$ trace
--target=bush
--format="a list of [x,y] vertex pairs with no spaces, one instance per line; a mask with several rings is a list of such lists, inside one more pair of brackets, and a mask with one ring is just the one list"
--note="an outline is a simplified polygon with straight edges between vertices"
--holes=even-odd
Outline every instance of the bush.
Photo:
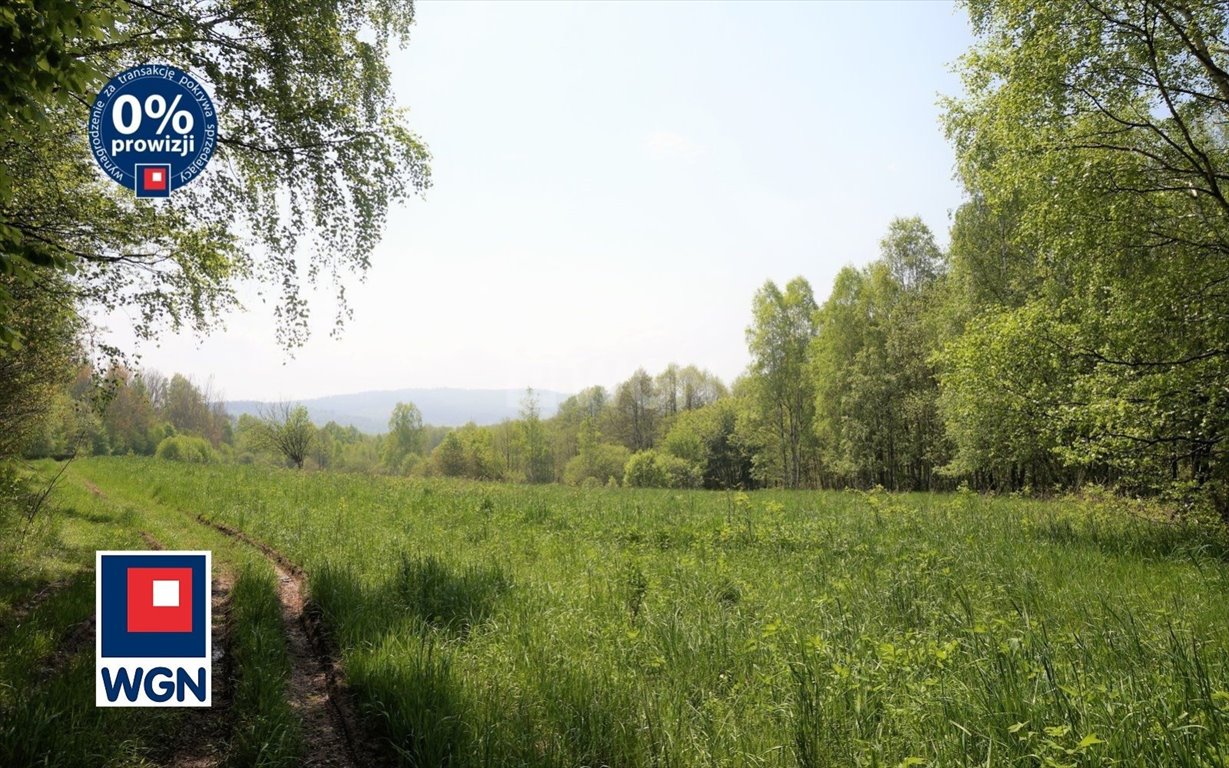
[[201,464],[214,463],[218,460],[217,454],[206,439],[187,435],[178,435],[163,439],[158,445],[155,454],[157,458],[188,463],[197,463]]
[[738,409],[733,401],[727,399],[693,410],[681,412],[660,444],[663,452],[684,460],[700,470],[702,485],[707,488],[735,488],[752,486],[752,450],[738,433]]
[[587,481],[594,480],[599,486],[607,483],[609,478],[623,476],[630,453],[624,446],[601,443],[583,446],[580,453],[568,461],[564,469],[564,481],[571,485],[583,485],[587,487]]
[[701,484],[702,474],[700,467],[681,458],[649,449],[633,454],[627,462],[624,477],[624,485],[634,487],[687,488],[697,487]]

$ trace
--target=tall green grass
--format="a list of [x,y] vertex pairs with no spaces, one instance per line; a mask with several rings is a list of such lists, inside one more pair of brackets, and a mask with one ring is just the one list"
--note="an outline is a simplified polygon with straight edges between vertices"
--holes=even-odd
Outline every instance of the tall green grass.
[[[129,510],[110,506],[77,487],[61,487],[59,504],[42,508],[35,522],[41,534],[37,543],[27,539],[0,575],[3,591],[19,607],[0,620],[0,766],[142,765],[159,753],[160,736],[175,731],[183,710],[98,709],[94,703],[94,634],[87,622],[95,613],[95,597],[93,573],[94,549],[143,548]],[[28,605],[24,604],[40,593],[44,597]]]
[[[137,493],[126,495],[119,486],[101,495],[88,491],[70,472],[37,520],[39,539],[28,538],[0,572],[0,591],[12,607],[0,615],[0,766],[166,765],[181,748],[206,755],[209,744],[185,744],[182,735],[201,731],[188,721],[212,716],[206,710],[95,708],[94,634],[86,622],[95,614],[94,555],[96,549],[147,549],[142,532],[149,534],[168,548],[213,550],[215,571],[238,572],[231,595],[229,628],[232,663],[214,666],[215,681],[230,667],[235,670],[230,699],[215,694],[215,706],[223,709],[220,732],[207,734],[230,766],[298,766],[302,752],[298,722],[286,699],[287,659],[273,572],[263,555]],[[25,602],[45,589],[45,597],[26,609]],[[55,474],[56,465],[45,463],[46,474]],[[225,639],[215,634],[215,644]]]
[[303,754],[301,724],[286,698],[290,667],[277,592],[276,576],[268,569],[247,564],[240,572],[231,590],[230,638],[231,666],[235,673],[234,681],[232,731],[225,762],[232,766],[261,766],[268,768],[299,765]]
[[97,459],[78,469],[100,484],[238,526],[301,563],[340,648],[366,722],[390,754],[408,765],[772,766],[1044,765],[1229,766],[1229,582],[1222,541],[1204,531],[1137,519],[1112,500],[1069,502],[984,497],[800,492],[725,493],[512,486],[315,474],[231,466],[193,467],[132,459]]

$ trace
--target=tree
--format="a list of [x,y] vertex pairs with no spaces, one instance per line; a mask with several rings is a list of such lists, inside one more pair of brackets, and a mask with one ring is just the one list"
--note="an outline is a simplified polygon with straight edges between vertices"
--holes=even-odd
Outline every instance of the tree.
[[592,418],[587,418],[582,424],[579,435],[579,449],[577,455],[567,462],[563,475],[564,481],[572,485],[580,485],[590,483],[605,485],[612,478],[619,482],[624,476],[624,468],[631,453],[623,446],[601,442],[601,436]]
[[680,406],[680,393],[681,383],[679,366],[674,363],[670,363],[665,370],[654,379],[654,386],[656,391],[661,413],[665,418],[669,418],[678,413]]
[[653,378],[641,367],[631,377],[616,388],[612,409],[612,431],[630,451],[646,450],[654,444],[659,416],[657,400],[657,392]]
[[752,473],[752,454],[737,436],[737,404],[732,398],[726,398],[700,408],[685,411],[680,414],[661,443],[662,449],[668,454],[686,461],[697,469],[703,487],[711,489],[751,488],[753,484]]
[[533,483],[541,483],[550,482],[553,478],[553,462],[544,426],[540,417],[538,399],[532,388],[528,388],[522,401],[520,414],[523,443],[525,449],[524,462],[524,474],[527,481]]
[[[7,224],[12,211],[16,210],[26,180],[13,155],[20,155],[14,141],[33,143],[55,125],[50,113],[59,115],[77,106],[74,95],[86,93],[98,77],[89,64],[72,55],[78,41],[99,39],[116,23],[110,9],[104,5],[92,8],[61,0],[37,4],[13,4],[0,17],[0,48],[6,52],[0,61],[0,100],[5,114],[0,126],[0,214],[0,284],[0,354],[7,347],[17,347],[31,329],[19,327],[20,306],[29,302],[31,289],[47,289],[50,296],[70,294],[71,287],[58,276],[36,276],[35,267],[66,267],[67,258],[38,237],[29,237],[19,229]],[[15,285],[24,286],[23,296],[14,294]]]
[[188,432],[208,439],[215,448],[221,444],[229,419],[221,403],[215,401],[208,384],[202,389],[190,379],[180,374],[174,374],[166,385],[165,392],[160,398],[162,402],[160,414],[180,432]]
[[465,476],[469,469],[465,453],[465,448],[457,433],[453,431],[448,433],[434,451],[432,455],[432,459],[439,474],[448,477],[458,477]]
[[[1229,9],[1222,4],[1189,4],[1164,0],[1068,0],[1040,5],[1016,0],[976,0],[968,5],[979,43],[962,64],[967,96],[948,103],[948,131],[957,148],[958,168],[984,223],[1004,223],[1000,252],[1010,259],[1014,285],[1028,290],[1003,304],[966,307],[967,333],[952,344],[944,360],[957,391],[945,399],[945,414],[952,434],[971,435],[982,424],[1020,430],[1024,414],[1051,424],[1041,442],[1067,469],[1149,492],[1191,483],[1213,492],[1229,483],[1225,444],[1229,428],[1229,399],[1222,382],[1229,380],[1229,238],[1229,148],[1222,129],[1229,112],[1229,55],[1223,44]],[[988,328],[1019,329],[1011,375],[980,387],[962,386],[978,357],[974,339]],[[979,461],[969,441],[960,438],[962,463]]]
[[421,451],[424,431],[421,412],[413,403],[399,403],[395,405],[389,420],[389,431],[384,442],[384,464],[390,471],[400,472],[406,457],[413,455],[418,455]]
[[70,382],[83,357],[79,344],[82,322],[69,306],[57,299],[56,290],[67,292],[63,276],[49,274],[42,278],[61,287],[30,285],[0,274],[0,285],[5,287],[10,298],[9,311],[4,321],[21,340],[14,348],[0,350],[0,461],[16,456],[44,432],[45,420],[51,416],[57,397]]
[[159,441],[154,433],[157,422],[157,416],[143,377],[139,374],[134,374],[121,366],[115,366],[107,377],[113,384],[113,393],[104,411],[103,422],[113,452],[123,454],[130,452],[143,455],[150,455],[156,450]]
[[671,418],[680,412],[700,408],[729,393],[718,377],[706,370],[702,370],[693,365],[681,367],[672,362],[665,370],[654,379],[654,386],[661,416],[665,419]]
[[633,453],[626,462],[623,483],[629,487],[685,488],[694,488],[700,485],[699,469],[685,460],[653,449]]
[[[6,50],[2,96],[7,116],[0,125],[0,272],[24,278],[45,270],[75,270],[71,287],[78,301],[111,309],[123,306],[134,310],[137,335],[150,338],[164,325],[208,330],[222,311],[235,306],[235,285],[250,278],[277,295],[278,338],[287,348],[302,343],[308,331],[304,289],[325,278],[337,285],[338,324],[348,316],[341,276],[365,271],[389,206],[430,183],[426,148],[408,129],[393,101],[386,59],[390,44],[406,40],[413,17],[412,3],[351,4],[330,0],[296,0],[121,3],[104,1],[96,4],[44,3],[36,9],[20,4],[0,22],[0,38]],[[138,200],[98,175],[82,137],[80,104],[91,101],[104,76],[146,60],[175,62],[210,84],[220,117],[218,150],[206,174],[156,206]],[[8,289],[0,291],[0,319],[7,319]],[[12,323],[5,323],[4,340],[15,339]]]
[[877,484],[896,489],[930,488],[933,469],[945,462],[945,440],[937,409],[938,385],[931,359],[939,344],[937,324],[932,314],[941,293],[945,263],[929,229],[917,217],[894,220],[881,244],[881,258],[861,270],[846,267],[837,277],[832,294],[817,314],[817,334],[811,345],[810,371],[815,385],[815,428],[829,475],[838,482],[864,486]]
[[1058,328],[1039,305],[1027,306],[990,315],[968,329],[945,348],[940,405],[947,433],[957,449],[948,473],[972,477],[977,487],[1013,490],[1023,486],[1044,487],[1065,478],[1055,472],[1060,444],[1072,438],[1058,414],[1072,401],[1074,381],[1072,361],[1059,346],[1035,343],[1038,337],[1056,338]]
[[729,394],[728,389],[717,376],[706,370],[702,370],[693,365],[688,365],[680,370],[678,374],[678,398],[680,410],[687,411],[697,409],[713,403]]
[[[566,480],[567,466],[578,453],[580,433],[586,422],[598,429],[605,422],[608,415],[608,395],[602,386],[592,386],[568,398],[561,403],[554,417],[550,418],[551,426],[553,453],[556,465],[556,476]],[[621,478],[621,471],[617,476]]]
[[753,303],[753,322],[745,333],[751,356],[750,381],[762,420],[767,425],[779,455],[779,481],[788,488],[800,487],[806,476],[805,466],[812,458],[814,393],[806,370],[809,345],[816,332],[815,319],[816,306],[810,284],[800,276],[790,281],[783,292],[770,280],[755,295]]
[[287,403],[279,403],[262,408],[259,421],[254,425],[253,437],[257,446],[273,450],[281,454],[293,467],[301,469],[310,452],[316,436],[316,429],[311,421],[306,408],[301,405],[292,406]]
[[466,477],[483,480],[502,480],[503,474],[493,447],[490,431],[481,428],[471,422],[458,429],[449,431],[431,455],[431,463],[436,473],[451,477]]

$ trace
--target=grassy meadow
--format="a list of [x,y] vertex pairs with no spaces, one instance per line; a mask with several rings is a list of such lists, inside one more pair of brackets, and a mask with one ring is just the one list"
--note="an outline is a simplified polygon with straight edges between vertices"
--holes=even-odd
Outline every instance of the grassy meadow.
[[[1223,544],[1198,532],[1140,518],[1128,502],[1098,498],[1052,501],[953,495],[760,491],[749,493],[538,487],[297,472],[244,466],[197,466],[135,458],[98,458],[74,463],[67,484],[89,482],[151,529],[191,531],[195,514],[240,529],[301,565],[339,650],[365,726],[389,759],[416,766],[950,766],[1229,766],[1229,576]],[[252,737],[277,739],[284,730],[270,726]],[[294,752],[275,743],[266,762]],[[221,559],[251,560],[251,549]]]
[[[295,766],[303,756],[300,729],[284,698],[284,682],[288,672],[272,567],[258,552],[158,505],[136,503],[88,484],[74,462],[34,521],[26,525],[6,518],[0,566],[0,766],[107,766],[216,765],[221,752],[227,765]],[[228,607],[214,616],[215,649],[226,633],[229,665],[215,663],[215,698],[230,701],[228,733],[214,734],[214,713],[208,710],[95,708],[94,559],[96,549],[148,549],[156,545],[169,549],[211,549],[214,554],[214,587],[229,591]],[[234,670],[224,690],[217,686],[226,665]],[[46,478],[60,467],[43,461]]]

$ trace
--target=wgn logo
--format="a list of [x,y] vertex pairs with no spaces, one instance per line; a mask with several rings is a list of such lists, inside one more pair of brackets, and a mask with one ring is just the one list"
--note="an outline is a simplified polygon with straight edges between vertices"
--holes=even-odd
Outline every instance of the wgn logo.
[[96,702],[98,706],[211,706],[211,552],[117,552],[101,551],[96,553]]

